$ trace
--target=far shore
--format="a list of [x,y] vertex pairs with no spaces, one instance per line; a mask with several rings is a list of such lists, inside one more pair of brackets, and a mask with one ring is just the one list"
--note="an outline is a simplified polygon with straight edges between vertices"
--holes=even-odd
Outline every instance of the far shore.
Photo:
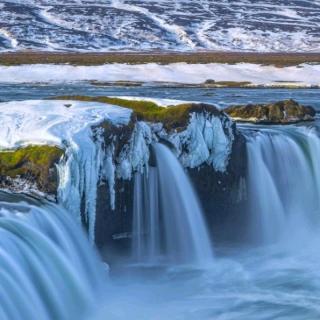
[[320,64],[320,53],[258,53],[236,52],[183,52],[119,52],[97,53],[55,52],[42,52],[25,51],[21,52],[10,52],[0,53],[0,65],[9,66],[27,64],[65,64],[89,66],[117,63],[136,64],[155,63],[162,64],[166,64],[183,62],[193,64],[222,63],[230,64],[243,63],[249,63],[267,65],[273,65],[279,67],[298,65],[305,63],[309,63]]

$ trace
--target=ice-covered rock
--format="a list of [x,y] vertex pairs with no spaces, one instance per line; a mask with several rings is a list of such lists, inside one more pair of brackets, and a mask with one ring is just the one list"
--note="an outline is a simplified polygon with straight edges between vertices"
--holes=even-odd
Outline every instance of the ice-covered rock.
[[0,129],[0,148],[12,150],[29,145],[50,145],[64,151],[59,163],[53,162],[52,167],[56,167],[58,178],[57,199],[76,219],[87,227],[91,241],[95,240],[97,213],[99,220],[103,216],[103,226],[112,216],[112,222],[116,227],[118,219],[121,224],[130,211],[132,192],[132,177],[137,172],[147,172],[150,161],[150,145],[155,142],[166,141],[173,146],[180,161],[187,170],[206,168],[214,175],[218,173],[223,175],[228,168],[237,132],[233,123],[226,114],[211,105],[190,103],[162,109],[160,113],[155,110],[144,119],[144,114],[140,109],[139,118],[129,109],[105,103],[63,100],[37,101],[0,103],[0,120],[3,125]]
[[227,116],[216,116],[206,111],[201,113],[197,113],[195,112],[191,114],[189,124],[185,130],[181,132],[177,132],[168,135],[168,139],[177,149],[179,158],[184,167],[189,168],[194,168],[200,166],[205,163],[212,165],[215,170],[220,171],[225,171],[231,154],[232,145],[234,137],[232,127],[233,123]]

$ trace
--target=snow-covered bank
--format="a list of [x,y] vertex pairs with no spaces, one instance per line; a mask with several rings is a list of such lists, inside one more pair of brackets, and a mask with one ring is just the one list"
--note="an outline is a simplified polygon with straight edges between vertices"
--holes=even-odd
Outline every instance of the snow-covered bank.
[[131,110],[106,104],[72,101],[54,101],[34,100],[16,102],[0,103],[0,149],[8,149],[33,144],[48,144],[56,145],[65,150],[65,156],[58,165],[59,185],[57,192],[59,201],[74,217],[80,221],[81,215],[81,202],[84,201],[84,214],[86,218],[91,238],[94,239],[95,213],[98,181],[110,173],[101,170],[107,157],[104,152],[102,134],[100,129],[93,130],[93,126],[97,125],[107,120],[116,125],[126,124],[130,121]]
[[261,65],[245,63],[233,64],[194,64],[178,63],[166,65],[162,65],[151,63],[149,64],[132,65],[122,64],[109,64],[97,66],[46,65],[0,66],[0,82],[5,83],[67,82],[78,81],[131,81],[154,82],[172,82],[188,84],[199,84],[204,82],[209,79],[217,81],[249,82],[253,85],[279,86],[283,84],[297,86],[305,86],[320,85],[320,65],[312,64],[305,64],[294,66],[280,68],[269,65]]
[[16,101],[4,103],[0,103],[0,149],[9,149],[31,144],[50,144],[59,146],[63,146],[66,141],[70,142],[72,138],[81,132],[85,132],[87,128],[100,123],[105,120],[109,120],[115,124],[127,124],[130,118],[131,110],[127,109],[95,102],[66,101],[52,100],[28,100],[26,101]]

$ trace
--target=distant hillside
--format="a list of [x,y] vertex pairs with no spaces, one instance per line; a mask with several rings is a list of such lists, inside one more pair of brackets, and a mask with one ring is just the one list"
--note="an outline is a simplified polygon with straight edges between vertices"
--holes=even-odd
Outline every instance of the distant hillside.
[[209,50],[228,51],[301,52],[320,51],[320,1],[315,0],[212,0],[64,0],[1,0],[0,5],[0,51],[21,50],[26,49],[51,51],[121,51],[172,50],[176,51]]

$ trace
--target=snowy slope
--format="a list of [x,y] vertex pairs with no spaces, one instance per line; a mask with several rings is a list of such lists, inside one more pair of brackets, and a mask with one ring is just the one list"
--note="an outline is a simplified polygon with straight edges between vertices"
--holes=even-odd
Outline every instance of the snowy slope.
[[[0,83],[23,83],[87,81],[93,80],[104,81],[134,81],[153,82],[158,81],[197,84],[210,79],[217,81],[248,81],[255,85],[277,85],[284,82],[293,83],[298,86],[320,85],[320,65],[314,65],[306,64],[295,66],[279,68],[274,66],[270,66],[242,63],[232,65],[226,64],[195,64],[178,63],[165,65],[151,64],[138,65],[112,64],[97,66],[46,65],[30,65],[12,66],[8,67],[4,66],[0,66]],[[163,101],[159,104],[171,104],[171,101]]]
[[193,50],[197,49],[247,51],[320,51],[320,2],[315,0],[211,0],[49,0],[0,0],[0,50],[19,50],[24,49],[98,51],[123,50]]
[[66,140],[70,143],[76,136],[81,137],[85,142],[85,136],[89,134],[88,130],[92,126],[100,123],[105,120],[109,120],[116,124],[127,124],[130,118],[131,110],[110,105],[100,103],[72,101],[62,101],[56,100],[52,101],[40,100],[28,100],[26,101],[17,101],[0,103],[0,141],[0,149],[16,148],[22,145],[35,144],[49,144],[62,146]]

